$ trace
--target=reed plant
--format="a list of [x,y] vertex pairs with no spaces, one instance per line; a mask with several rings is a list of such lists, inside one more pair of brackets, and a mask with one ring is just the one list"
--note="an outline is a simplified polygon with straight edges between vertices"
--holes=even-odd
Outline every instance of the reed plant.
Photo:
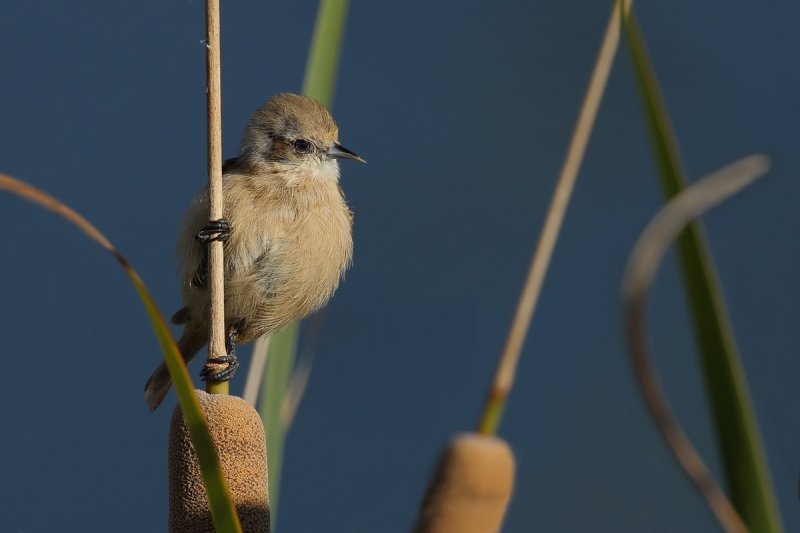
[[[766,172],[769,160],[762,156],[751,157],[727,167],[690,187],[665,103],[630,1],[615,0],[577,121],[506,340],[475,432],[457,435],[447,444],[422,501],[416,527],[417,533],[488,533],[500,530],[515,481],[514,447],[499,437],[503,410],[510,399],[518,362],[536,310],[536,306],[602,98],[621,40],[624,36],[642,101],[642,113],[650,131],[653,156],[664,194],[665,208],[654,217],[631,254],[623,285],[632,364],[655,425],[725,531],[781,532],[782,526],[757,423],[730,320],[704,232],[696,217]],[[718,445],[723,459],[724,482],[716,482],[671,413],[654,367],[647,355],[644,298],[663,254],[674,238]],[[172,376],[191,443],[196,453],[216,532],[242,531],[219,459],[185,365],[156,303],[131,265],[106,237],[78,213],[46,193],[10,176],[0,175],[0,187],[62,216],[107,250],[122,266],[141,299]],[[287,425],[284,411],[294,370],[300,327],[296,324],[272,336],[268,357],[264,348],[253,356],[267,363],[253,366],[262,396],[258,404],[266,433],[270,500],[273,516],[277,507]],[[302,91],[331,108],[348,7],[348,0],[320,0]]]

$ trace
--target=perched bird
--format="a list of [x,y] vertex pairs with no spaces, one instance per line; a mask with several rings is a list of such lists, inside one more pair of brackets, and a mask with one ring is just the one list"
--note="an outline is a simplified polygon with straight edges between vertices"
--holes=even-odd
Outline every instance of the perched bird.
[[[208,194],[207,189],[195,199],[185,216],[178,246],[184,307],[173,316],[172,322],[185,325],[178,346],[187,362],[208,342],[207,243],[216,240],[224,241],[225,321],[228,338],[228,356],[223,358],[228,367],[218,374],[203,376],[206,380],[223,381],[231,378],[238,364],[233,353],[233,343],[246,343],[268,334],[320,308],[331,298],[352,258],[352,214],[345,201],[339,183],[339,159],[365,160],[338,143],[338,128],[330,113],[319,102],[307,97],[284,93],[272,97],[251,117],[245,130],[238,157],[226,161],[223,167],[224,219],[208,222]],[[162,402],[171,384],[169,373],[162,362],[145,386],[145,399],[152,411]]]

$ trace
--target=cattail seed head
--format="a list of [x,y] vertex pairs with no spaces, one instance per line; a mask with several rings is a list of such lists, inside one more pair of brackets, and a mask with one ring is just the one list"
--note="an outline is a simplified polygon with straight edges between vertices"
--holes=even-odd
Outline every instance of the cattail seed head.
[[464,434],[455,436],[441,457],[422,504],[415,533],[495,533],[499,531],[512,493],[515,467],[513,455],[507,443],[499,438],[474,434]]
[[[244,532],[266,533],[270,528],[270,513],[268,501],[268,478],[265,436],[261,418],[251,405],[238,397],[219,394],[210,394],[196,389],[196,394],[207,423]],[[174,533],[214,533],[208,500],[197,460],[181,410],[179,406],[174,411],[170,428],[169,449],[169,532]]]

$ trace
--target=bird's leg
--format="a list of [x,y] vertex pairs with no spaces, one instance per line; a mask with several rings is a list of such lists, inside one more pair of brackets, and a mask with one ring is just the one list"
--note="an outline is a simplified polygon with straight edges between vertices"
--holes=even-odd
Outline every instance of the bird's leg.
[[221,218],[216,220],[212,220],[193,237],[198,241],[206,244],[215,241],[225,242],[230,237],[231,229],[230,221],[226,218]]
[[[203,381],[220,382],[229,381],[235,374],[238,369],[239,365],[238,359],[235,353],[235,345],[238,340],[239,334],[244,327],[245,323],[244,319],[234,322],[229,326],[226,338],[226,355],[221,357],[211,358],[207,360],[206,364],[200,374]],[[218,364],[225,364],[228,366],[216,372],[210,365],[215,365]]]

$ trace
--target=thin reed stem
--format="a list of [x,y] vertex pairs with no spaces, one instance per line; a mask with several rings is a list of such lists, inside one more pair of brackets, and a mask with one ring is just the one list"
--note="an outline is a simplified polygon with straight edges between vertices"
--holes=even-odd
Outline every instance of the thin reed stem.
[[500,422],[507,397],[512,387],[523,344],[528,332],[554,248],[575,183],[619,43],[620,29],[620,13],[615,6],[612,11],[586,94],[567,153],[547,214],[533,258],[484,408],[478,427],[478,433],[489,435],[496,432]]
[[246,379],[242,398],[253,406],[256,406],[269,352],[270,336],[262,336],[257,339],[253,346],[250,367]]
[[[219,0],[206,0],[207,113],[208,131],[209,220],[217,220],[223,217],[221,115],[220,32]],[[215,241],[208,244],[209,286],[209,301],[210,305],[208,358],[222,357],[226,354],[225,339],[224,304],[224,262],[222,242]],[[208,381],[206,387],[207,392],[227,394],[229,389],[227,382],[215,383]]]

